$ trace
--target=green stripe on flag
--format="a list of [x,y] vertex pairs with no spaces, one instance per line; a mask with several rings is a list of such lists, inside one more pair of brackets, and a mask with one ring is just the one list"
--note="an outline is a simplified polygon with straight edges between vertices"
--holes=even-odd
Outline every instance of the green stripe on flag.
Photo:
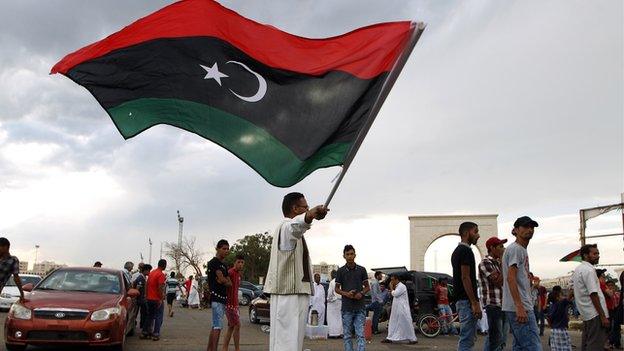
[[123,137],[128,139],[155,125],[162,124],[172,125],[197,134],[214,142],[230,151],[259,173],[268,183],[280,187],[290,187],[317,169],[343,164],[344,158],[350,147],[351,143],[336,143],[324,146],[306,160],[301,160],[286,146],[263,129],[242,118],[203,104],[177,99],[142,98],[125,103],[107,110]]

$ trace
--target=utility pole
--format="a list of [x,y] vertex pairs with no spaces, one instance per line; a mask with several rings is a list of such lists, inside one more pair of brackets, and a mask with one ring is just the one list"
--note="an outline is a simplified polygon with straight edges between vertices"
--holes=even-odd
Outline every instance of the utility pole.
[[36,244],[35,247],[35,257],[33,265],[33,272],[35,269],[35,265],[37,264],[38,254],[38,250],[40,247],[40,245]]
[[149,263],[151,266],[152,262],[152,243],[153,245],[151,238],[148,238],[149,246]]
[[177,214],[177,216],[179,224],[178,243],[178,248],[180,248],[182,244],[183,230],[183,226],[184,218],[180,216],[180,212],[178,209]]
[[164,258],[163,257],[163,243],[161,240],[160,245],[160,259]]
[[178,209],[177,214],[177,215],[179,226],[178,239],[177,250],[174,251],[174,258],[176,266],[176,271],[180,273],[180,251],[182,247],[183,235],[183,225],[184,219],[181,215],[180,217],[180,212]]

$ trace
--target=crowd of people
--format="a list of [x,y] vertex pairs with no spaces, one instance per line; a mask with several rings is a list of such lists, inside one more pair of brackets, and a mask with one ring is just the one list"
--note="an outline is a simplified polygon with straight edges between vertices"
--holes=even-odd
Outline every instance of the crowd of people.
[[[515,221],[512,231],[515,241],[504,247],[508,240],[492,237],[486,241],[487,254],[478,264],[471,247],[479,240],[479,225],[471,222],[463,222],[458,229],[461,240],[451,256],[453,290],[444,277],[435,283],[435,297],[442,333],[459,336],[458,350],[473,350],[478,329],[487,330],[484,350],[504,350],[507,345],[508,334],[512,334],[513,350],[540,351],[546,319],[552,330],[549,341],[550,350],[572,350],[568,327],[570,305],[575,307],[583,321],[581,351],[621,348],[622,296],[614,281],[605,280],[605,270],[595,269],[601,255],[596,244],[583,245],[580,250],[582,261],[576,268],[568,287],[555,286],[550,293],[531,272],[527,248],[538,226],[536,221],[524,215]],[[302,350],[306,326],[324,326],[326,320],[329,337],[342,337],[345,351],[364,351],[366,346],[366,327],[373,334],[380,334],[379,323],[385,305],[392,300],[385,343],[417,343],[413,322],[408,290],[400,275],[393,274],[385,281],[382,272],[375,272],[374,278],[369,280],[366,268],[356,263],[356,251],[354,245],[345,245],[343,251],[344,265],[331,273],[331,280],[326,292],[319,274],[312,275],[309,253],[304,234],[310,229],[313,221],[324,219],[329,210],[323,206],[309,207],[302,193],[290,193],[285,196],[282,203],[283,219],[274,232],[264,291],[271,294],[270,323],[270,351]],[[212,319],[207,351],[217,351],[220,335],[228,320],[222,350],[227,351],[232,339],[236,351],[240,350],[240,317],[238,293],[245,261],[243,255],[238,255],[230,268],[224,262],[229,253],[229,242],[221,239],[216,246],[216,254],[207,264],[206,289],[200,289],[201,276],[190,276],[182,284],[174,271],[166,275],[167,261],[161,258],[155,268],[141,262],[135,272],[133,262],[126,262],[122,271],[127,280],[140,292],[138,298],[141,339],[159,340],[166,306],[169,318],[174,316],[173,302],[182,296],[189,308],[201,308],[200,290],[205,290],[209,296]],[[20,300],[24,299],[19,276],[19,260],[9,252],[10,244],[6,238],[0,238],[0,289],[12,275],[20,292]],[[458,331],[453,322],[452,302],[454,300],[460,326]],[[364,298],[370,292],[371,301],[366,305]],[[98,260],[93,267],[103,267]],[[620,287],[624,278],[624,272],[620,277]],[[373,317],[366,321],[370,311]]]
[[[580,250],[582,261],[573,274],[565,297],[561,286],[555,286],[549,296],[546,288],[540,285],[540,280],[531,273],[527,248],[539,223],[526,216],[517,219],[512,230],[516,240],[504,248],[506,241],[493,236],[486,241],[487,255],[477,266],[471,246],[476,244],[479,237],[479,228],[476,223],[468,222],[462,223],[459,228],[461,241],[452,255],[454,294],[460,325],[458,350],[472,350],[474,346],[478,320],[487,319],[488,331],[484,350],[505,350],[508,333],[513,335],[513,350],[542,351],[541,337],[544,333],[546,318],[552,329],[548,344],[551,350],[572,350],[568,327],[569,320],[568,307],[573,303],[579,312],[583,322],[582,338],[580,347],[582,351],[621,349],[620,325],[622,321],[622,295],[618,293],[613,280],[607,284],[604,277],[605,270],[596,269],[600,255],[596,244],[583,245]],[[449,313],[442,302],[439,310],[445,314]],[[620,287],[624,277],[620,275]]]

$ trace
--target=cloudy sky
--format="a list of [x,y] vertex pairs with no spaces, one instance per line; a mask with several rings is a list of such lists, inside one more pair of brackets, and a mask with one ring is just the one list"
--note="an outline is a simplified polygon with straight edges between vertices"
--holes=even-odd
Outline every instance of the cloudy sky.
[[[250,18],[298,35],[317,38],[336,35],[374,23],[398,20],[418,20],[429,24],[377,119],[333,201],[330,215],[307,234],[314,262],[342,263],[341,248],[347,242],[356,246],[360,263],[368,267],[409,264],[409,215],[499,213],[499,236],[506,237],[515,218],[528,213],[542,224],[529,248],[535,273],[543,277],[561,275],[574,268],[573,263],[556,263],[557,259],[578,247],[578,209],[619,202],[624,180],[624,66],[623,1],[459,1],[371,0],[224,1],[220,3]],[[35,244],[40,245],[39,260],[52,260],[73,265],[89,265],[97,259],[112,267],[148,254],[148,236],[154,241],[154,257],[158,256],[160,242],[177,240],[176,209],[184,214],[186,235],[196,236],[208,256],[219,237],[233,241],[252,233],[269,231],[281,220],[280,201],[287,190],[270,186],[241,161],[216,145],[193,134],[167,126],[157,126],[125,142],[108,117],[86,90],[59,75],[47,75],[53,64],[68,53],[97,40],[171,2],[167,1],[19,1],[4,4],[0,16],[0,233],[12,240],[12,252],[33,264]],[[304,192],[311,204],[323,203],[339,170],[335,168],[317,171],[291,190]],[[457,240],[453,237],[435,242],[427,254],[427,269],[448,270],[450,253]],[[622,232],[621,214],[617,213],[590,221],[590,233]],[[599,240],[604,263],[622,262],[622,238]]]

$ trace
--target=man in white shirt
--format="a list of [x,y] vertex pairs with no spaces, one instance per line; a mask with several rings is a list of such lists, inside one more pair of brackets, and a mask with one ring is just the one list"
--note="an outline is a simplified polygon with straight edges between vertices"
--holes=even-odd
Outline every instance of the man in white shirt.
[[275,231],[273,237],[270,261],[264,291],[271,294],[270,325],[270,351],[302,351],[309,301],[309,297],[312,293],[311,270],[309,254],[304,234],[311,226],[313,219],[321,220],[326,216],[328,209],[321,205],[309,209],[306,199],[301,193],[289,193],[284,198],[282,204],[282,212],[285,217]]
[[312,324],[311,317],[314,310],[318,312],[318,325],[324,325],[325,317],[325,306],[326,296],[324,288],[322,284],[320,284],[320,274],[316,273],[314,276],[314,292],[310,299],[310,308],[308,320],[308,324]]
[[582,258],[582,262],[574,271],[572,281],[576,303],[578,309],[583,320],[582,342],[581,351],[585,351],[602,350],[608,338],[608,329],[610,325],[605,298],[601,290],[598,278],[594,267],[599,261],[599,251],[596,244],[588,244],[581,247],[580,254]]

